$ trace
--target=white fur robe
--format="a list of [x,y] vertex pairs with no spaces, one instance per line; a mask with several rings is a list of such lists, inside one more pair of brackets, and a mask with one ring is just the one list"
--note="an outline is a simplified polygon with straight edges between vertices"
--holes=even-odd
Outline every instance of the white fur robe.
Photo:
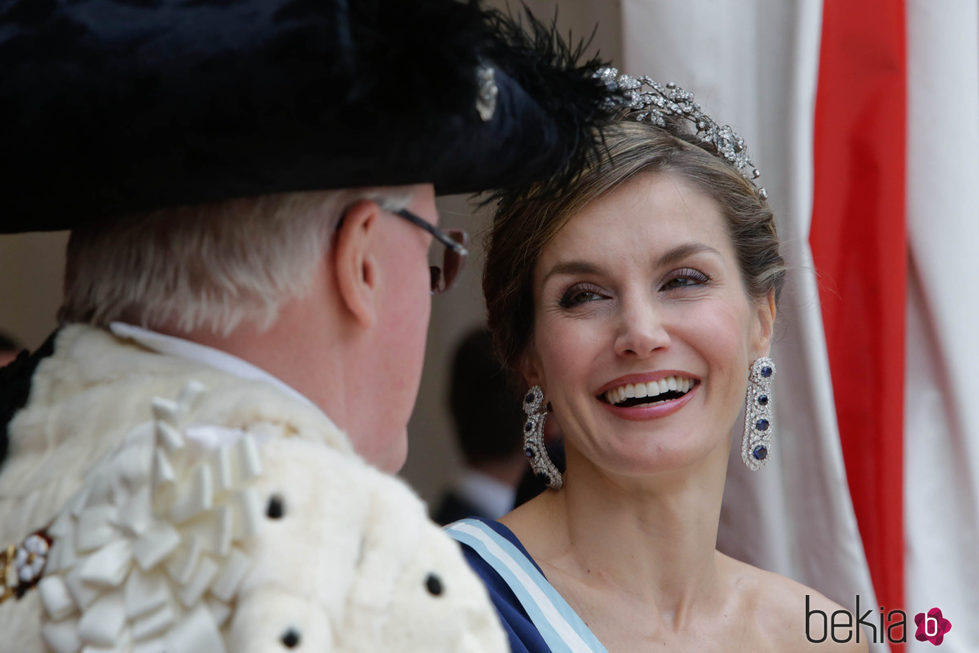
[[423,506],[407,485],[368,466],[354,453],[345,435],[318,411],[266,384],[242,379],[186,360],[157,354],[98,329],[75,325],[59,333],[54,353],[37,367],[28,404],[10,423],[10,455],[0,474],[0,545],[14,544],[36,529],[47,528],[55,539],[40,586],[0,605],[0,647],[5,651],[267,651],[474,652],[507,650],[505,639],[482,585],[468,569],[454,542],[427,520]]

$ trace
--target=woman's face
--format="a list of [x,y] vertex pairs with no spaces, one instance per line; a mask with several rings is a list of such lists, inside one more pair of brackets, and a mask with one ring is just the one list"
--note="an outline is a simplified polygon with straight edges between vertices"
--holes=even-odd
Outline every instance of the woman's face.
[[639,176],[592,203],[571,219],[544,249],[534,269],[535,322],[532,341],[524,361],[527,381],[541,385],[565,436],[571,460],[572,448],[593,464],[615,474],[636,475],[683,468],[713,454],[726,457],[730,430],[743,402],[751,360],[768,353],[774,313],[774,302],[748,299],[724,219],[714,201],[677,176],[669,173],[648,173]]

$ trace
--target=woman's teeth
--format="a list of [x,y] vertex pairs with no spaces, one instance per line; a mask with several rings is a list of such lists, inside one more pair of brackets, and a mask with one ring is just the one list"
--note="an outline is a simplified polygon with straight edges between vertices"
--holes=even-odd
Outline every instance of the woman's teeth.
[[675,398],[684,394],[690,390],[696,382],[694,379],[676,376],[669,376],[656,381],[651,381],[646,383],[626,384],[607,391],[604,396],[607,401],[615,406],[629,401],[630,406],[642,403],[650,403]]

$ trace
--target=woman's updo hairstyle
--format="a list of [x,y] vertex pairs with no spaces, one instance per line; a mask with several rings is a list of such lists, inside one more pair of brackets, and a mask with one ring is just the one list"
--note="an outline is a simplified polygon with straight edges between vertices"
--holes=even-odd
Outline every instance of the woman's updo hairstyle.
[[667,172],[678,176],[716,201],[726,219],[747,295],[757,300],[773,292],[777,301],[784,279],[784,262],[779,253],[779,243],[772,213],[758,188],[742,176],[737,168],[696,141],[694,136],[644,123],[623,119],[603,130],[605,146],[560,193],[540,192],[541,186],[515,194],[501,193],[489,243],[483,277],[483,289],[487,303],[489,324],[498,353],[509,368],[516,371],[532,335],[534,319],[533,276],[536,263],[543,249],[568,221],[590,203],[642,173]]

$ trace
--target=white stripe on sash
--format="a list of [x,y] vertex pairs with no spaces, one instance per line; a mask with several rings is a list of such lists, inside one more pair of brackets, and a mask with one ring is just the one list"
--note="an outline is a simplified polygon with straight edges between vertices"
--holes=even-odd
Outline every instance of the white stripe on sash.
[[555,652],[588,653],[607,653],[605,648],[575,612],[531,562],[517,547],[482,522],[472,519],[466,519],[450,525],[445,529],[450,536],[470,547],[500,575],[514,593],[548,646]]

